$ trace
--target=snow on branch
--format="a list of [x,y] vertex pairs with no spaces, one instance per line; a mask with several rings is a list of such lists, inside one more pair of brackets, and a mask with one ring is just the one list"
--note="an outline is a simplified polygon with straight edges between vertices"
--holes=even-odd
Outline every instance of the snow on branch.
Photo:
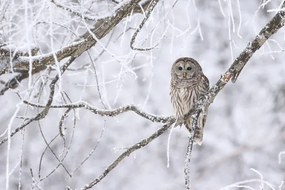
[[[68,7],[66,7],[54,0],[51,0],[51,1],[55,6],[64,10],[72,14],[89,21],[95,21],[99,18],[93,17],[95,18],[91,17],[88,16],[84,15],[83,15],[80,13]],[[138,3],[133,9],[133,13],[143,13],[143,11],[147,9],[149,5],[152,1],[153,0],[146,0],[148,1],[142,2],[142,5],[141,5]],[[120,4],[121,3],[113,0],[111,1],[116,4]]]
[[[7,73],[15,72],[19,74],[18,78],[13,78],[8,81],[5,85],[3,89],[0,89],[0,95],[2,95],[9,89],[16,88],[20,82],[24,79],[28,78],[30,70],[32,70],[32,74],[38,73],[41,71],[45,70],[48,66],[53,65],[57,62],[69,57],[79,57],[83,53],[88,50],[96,44],[98,39],[101,39],[107,35],[117,24],[121,22],[124,18],[132,13],[142,13],[144,8],[147,8],[152,1],[144,1],[140,7],[139,3],[143,0],[131,0],[131,1],[122,5],[115,11],[113,15],[98,19],[93,26],[90,34],[90,31],[87,31],[81,36],[69,45],[53,53],[46,54],[42,55],[24,55],[20,53],[12,56],[12,65],[10,62],[11,56],[1,57],[0,70],[0,75]],[[0,53],[3,51],[1,46],[0,49]],[[29,67],[32,65],[32,68]],[[51,2],[54,3],[54,1]]]
[[186,155],[185,164],[185,171],[184,169],[185,177],[185,185],[187,190],[191,189],[190,178],[190,168],[191,154],[193,146],[193,141],[192,137],[196,134],[195,133],[197,126],[197,122],[200,114],[203,114],[204,110],[207,110],[210,105],[218,94],[230,80],[234,83],[237,79],[242,70],[254,53],[274,34],[281,28],[284,26],[285,20],[285,0],[280,9],[276,14],[263,28],[255,38],[255,39],[248,43],[248,44],[241,54],[237,57],[229,68],[221,77],[216,83],[215,85],[211,87],[207,94],[200,99],[196,104],[194,114],[189,113],[185,117],[191,116],[193,119],[192,126],[193,130],[193,134],[190,136]]
[[[151,114],[144,112],[135,106],[133,105],[129,105],[121,107],[116,109],[110,110],[101,110],[94,107],[85,102],[81,102],[81,103],[74,104],[56,105],[51,105],[50,108],[66,108],[73,109],[80,108],[84,108],[90,111],[95,114],[102,116],[105,116],[114,117],[125,112],[131,111],[142,117],[151,121],[154,122],[168,123],[170,121],[174,119],[174,117],[164,117]],[[44,108],[47,106],[43,105],[39,105],[27,102],[28,101],[23,101],[24,103],[34,107]]]

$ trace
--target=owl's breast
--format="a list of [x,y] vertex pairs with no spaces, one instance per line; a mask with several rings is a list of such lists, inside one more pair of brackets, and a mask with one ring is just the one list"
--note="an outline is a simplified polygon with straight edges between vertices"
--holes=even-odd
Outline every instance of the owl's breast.
[[195,92],[195,88],[187,87],[185,88],[172,88],[171,97],[172,103],[175,109],[176,115],[179,115],[177,116],[181,117],[190,111],[190,110],[193,106],[195,101],[197,98],[197,93]]
[[189,87],[185,87],[187,88],[179,88],[178,91],[178,95],[181,100],[184,104],[186,104],[190,106],[192,103],[193,105],[193,101],[195,101],[196,97],[197,93],[196,95],[195,88]]

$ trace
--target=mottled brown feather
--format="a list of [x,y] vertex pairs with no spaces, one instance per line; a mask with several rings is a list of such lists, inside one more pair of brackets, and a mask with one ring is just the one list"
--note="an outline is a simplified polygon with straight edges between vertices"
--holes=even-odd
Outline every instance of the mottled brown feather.
[[[187,129],[192,132],[192,119],[190,116],[185,122],[183,119],[185,114],[187,114],[193,107],[196,101],[209,90],[209,82],[206,76],[203,74],[202,69],[198,62],[191,58],[183,57],[185,58],[180,58],[173,64],[171,72],[171,87],[170,92],[171,100],[177,119],[177,125],[181,125],[184,124]],[[206,119],[206,115],[207,109],[204,114],[203,112],[198,119],[198,127],[195,132],[194,141],[195,142],[201,145],[203,137],[203,130],[205,123]],[[187,73],[187,78],[183,79],[180,75],[184,74],[182,73]],[[176,67],[178,66],[183,67],[185,71],[182,68],[181,73]],[[194,67],[192,71],[185,70],[188,67]]]

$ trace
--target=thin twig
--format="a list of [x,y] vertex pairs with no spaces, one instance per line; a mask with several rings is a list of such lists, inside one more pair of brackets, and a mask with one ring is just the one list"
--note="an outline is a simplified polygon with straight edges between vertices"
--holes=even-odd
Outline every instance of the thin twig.
[[141,51],[147,51],[152,49],[157,46],[146,48],[142,48],[134,47],[134,44],[138,34],[141,30],[146,22],[150,16],[150,15],[157,4],[159,0],[151,0],[151,1],[148,5],[147,9],[145,11],[145,16],[143,20],[142,21],[139,26],[134,33],[131,39],[130,45],[131,49]]
[[51,149],[50,142],[49,144],[42,130],[42,128],[40,124],[40,121],[38,121],[38,124],[41,135],[47,147],[50,151],[54,157],[58,162],[60,166],[62,166],[70,178],[71,177],[72,177],[71,173],[69,172],[67,168],[63,163],[64,159],[59,159],[58,157],[52,148]]
[[35,178],[34,177],[33,171],[30,167],[30,172],[32,179],[32,188],[33,190],[36,186],[38,188],[36,189],[43,190],[38,184]]
[[65,131],[64,126],[64,121],[66,117],[67,119],[69,112],[73,109],[69,108],[68,108],[61,117],[59,124],[59,133],[62,138],[64,142],[65,145],[65,138],[64,129]]
[[[85,158],[80,162],[79,166],[74,169],[72,173],[76,173],[83,165],[94,153],[97,149],[98,145],[99,147],[100,142],[103,137],[106,127],[106,118],[104,118],[104,123],[99,136],[94,146]],[[95,61],[105,52],[104,48],[94,60],[93,60],[88,50],[87,52],[91,62],[92,68],[93,66],[95,80],[97,85],[97,89],[99,97],[99,99],[101,103],[105,110],[107,107],[103,100],[103,99],[99,85],[98,77],[97,74],[97,70],[95,65]],[[114,30],[108,40],[106,47],[109,43],[111,40],[109,39],[111,39],[114,32]]]
[[[38,177],[41,181],[42,176],[41,178],[41,171],[43,160],[45,154],[48,149],[48,146],[46,146],[46,147],[42,153],[40,157],[40,159],[38,169]],[[59,134],[56,135],[56,136],[52,138],[48,144],[50,146],[51,143],[56,140],[57,137],[59,137]]]
[[[44,107],[44,109],[34,117],[30,119],[24,123],[19,127],[15,129],[15,130],[11,132],[10,136],[5,137],[0,143],[0,146],[4,143],[8,141],[8,139],[12,137],[20,131],[22,130],[31,123],[35,121],[42,120],[40,119],[46,118],[44,117],[48,114],[50,107],[51,103],[52,105],[53,98],[55,91],[55,85],[59,78],[59,74],[57,74],[51,82],[49,86],[50,86],[50,92],[47,103],[46,104]],[[70,64],[74,61],[76,57],[71,57],[61,68],[61,74],[63,74]]]
[[98,19],[96,18],[91,18],[86,16],[82,16],[82,14],[78,12],[73,10],[70,8],[64,6],[60,4],[54,0],[51,0],[51,1],[55,6],[64,10],[70,13],[79,17],[80,18],[84,18],[86,20],[91,21],[95,21]]

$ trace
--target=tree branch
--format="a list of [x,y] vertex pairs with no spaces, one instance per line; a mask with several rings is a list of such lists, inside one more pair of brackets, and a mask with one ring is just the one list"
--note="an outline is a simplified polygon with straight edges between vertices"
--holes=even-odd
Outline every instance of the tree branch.
[[210,105],[214,100],[217,95],[225,86],[231,79],[234,84],[242,70],[254,53],[274,34],[281,28],[284,26],[285,20],[285,0],[281,7],[281,8],[271,20],[266,24],[253,41],[249,42],[244,50],[235,60],[229,68],[221,77],[216,83],[208,92],[208,93],[199,100],[197,102],[195,106],[195,110],[193,114],[189,113],[184,117],[193,117],[192,128],[194,129],[192,134],[189,140],[189,144],[187,150],[185,162],[185,183],[186,189],[190,189],[190,167],[191,155],[193,143],[193,136],[196,130],[199,116],[203,113],[204,110],[207,110]]
[[[67,108],[72,109],[81,108],[85,108],[85,109],[90,111],[97,115],[104,116],[114,117],[123,113],[126,112],[132,111],[133,112],[140,116],[153,122],[157,122],[166,123],[175,118],[173,116],[165,117],[155,115],[144,112],[135,106],[133,105],[129,105],[115,109],[111,110],[101,110],[93,107],[87,103],[85,102],[80,102],[82,103],[75,104],[55,105],[54,106],[52,105],[48,106],[51,108]],[[47,106],[43,105],[39,105],[35,104],[25,101],[22,102],[33,107],[45,108]]]

